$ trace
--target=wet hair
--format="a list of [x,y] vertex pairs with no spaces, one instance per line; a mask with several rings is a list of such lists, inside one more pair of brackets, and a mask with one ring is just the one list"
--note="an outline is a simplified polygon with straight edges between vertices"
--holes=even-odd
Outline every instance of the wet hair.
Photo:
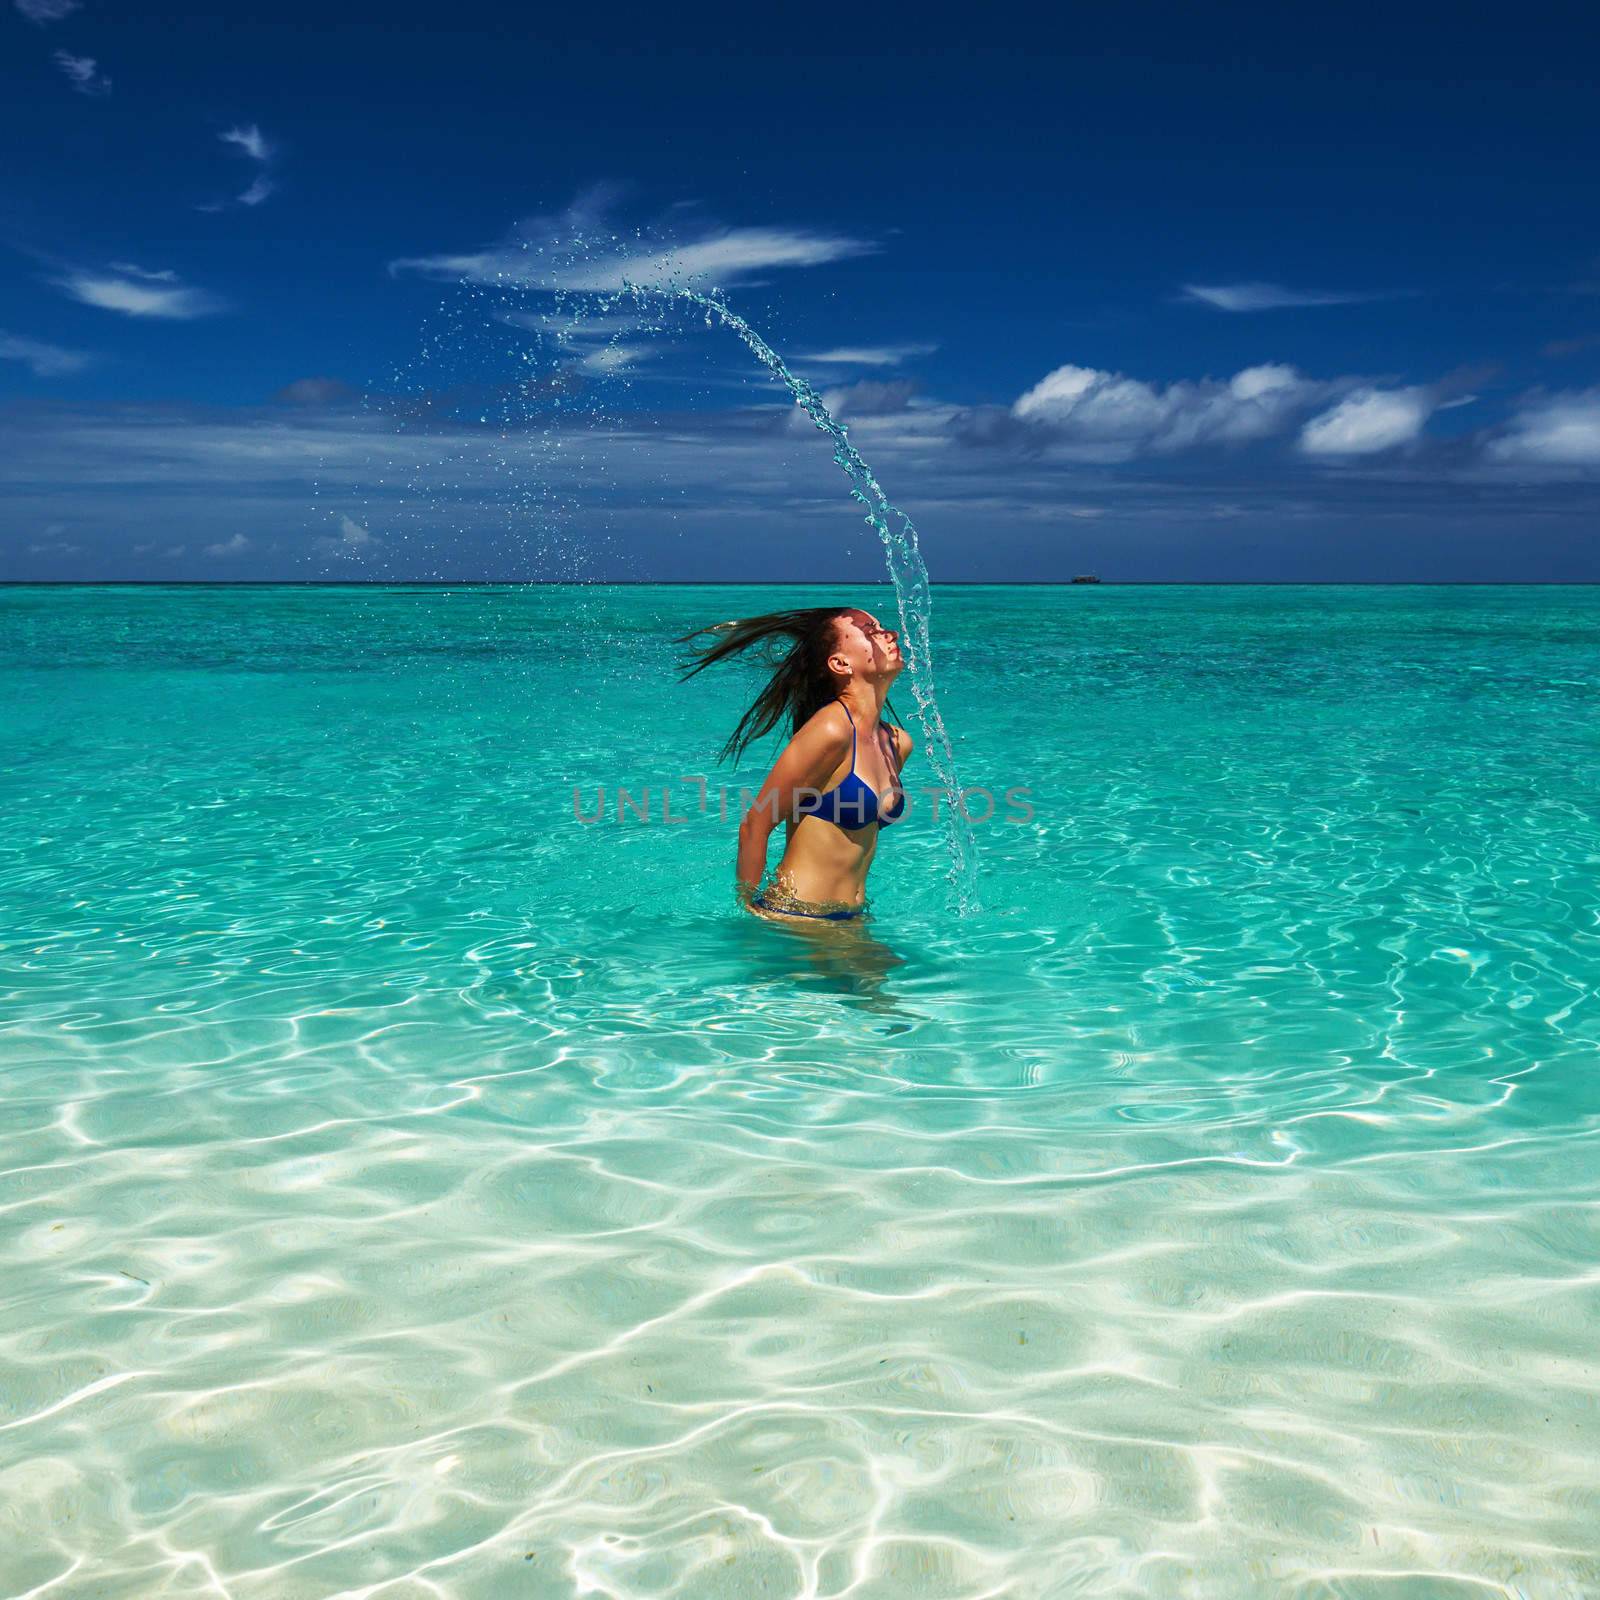
[[827,660],[838,644],[836,621],[854,608],[845,606],[784,610],[705,626],[673,641],[682,645],[710,636],[695,645],[678,681],[683,682],[711,665],[752,649],[772,672],[767,684],[745,712],[724,745],[717,761],[734,760],[755,740],[768,733],[788,712],[792,736],[825,704],[837,697],[837,685]]

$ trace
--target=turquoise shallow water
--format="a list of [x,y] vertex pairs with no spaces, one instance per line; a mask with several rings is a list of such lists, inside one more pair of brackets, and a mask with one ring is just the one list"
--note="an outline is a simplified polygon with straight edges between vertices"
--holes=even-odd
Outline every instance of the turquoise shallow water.
[[[0,1592],[71,1597],[803,1596],[1574,1597],[1600,1591],[1600,1368],[1594,1353],[1600,1245],[1600,798],[1599,589],[938,589],[938,683],[966,784],[1028,788],[1032,819],[975,825],[984,911],[957,921],[946,906],[944,842],[925,795],[880,848],[866,930],[778,928],[740,914],[716,748],[754,684],[732,672],[675,686],[669,637],[697,624],[785,603],[884,603],[883,594],[733,588],[0,590],[3,1079],[0,1137]],[[652,822],[615,821],[615,787],[653,788]]]

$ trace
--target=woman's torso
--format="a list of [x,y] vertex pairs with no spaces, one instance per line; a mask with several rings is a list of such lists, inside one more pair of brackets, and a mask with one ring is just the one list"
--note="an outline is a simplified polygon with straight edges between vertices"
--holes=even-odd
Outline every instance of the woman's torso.
[[[824,801],[846,784],[852,771],[874,793],[876,808],[867,796],[865,808],[857,786],[851,783],[831,808],[840,815],[837,822],[820,815],[803,815],[787,823],[786,849],[777,871],[778,884],[805,904],[860,906],[865,900],[865,881],[879,842],[880,824],[874,819],[856,827],[853,820],[876,809],[889,824],[905,810],[897,775],[897,744],[889,728],[880,722],[870,735],[855,729],[853,752],[848,749],[822,789]],[[848,715],[841,702],[832,714]]]

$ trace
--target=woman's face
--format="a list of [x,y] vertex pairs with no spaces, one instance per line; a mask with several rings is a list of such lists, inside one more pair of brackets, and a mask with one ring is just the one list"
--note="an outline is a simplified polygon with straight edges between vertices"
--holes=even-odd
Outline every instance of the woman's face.
[[850,668],[852,676],[876,683],[888,683],[897,676],[903,665],[897,634],[883,626],[875,615],[864,610],[852,609],[840,613],[836,621],[837,641],[833,658],[843,658]]

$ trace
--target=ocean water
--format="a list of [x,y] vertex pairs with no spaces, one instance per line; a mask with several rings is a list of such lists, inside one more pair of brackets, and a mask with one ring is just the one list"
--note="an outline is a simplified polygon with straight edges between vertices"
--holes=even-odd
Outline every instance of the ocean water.
[[755,786],[774,745],[731,774],[712,758],[757,681],[736,669],[675,683],[673,634],[779,603],[886,603],[883,592],[711,587],[0,589],[0,1593],[74,1600],[494,1597],[1343,1597],[1347,1600],[1585,1597],[1600,1592],[1600,682],[1600,588],[1099,588],[935,588],[940,704],[972,802],[981,912],[951,914],[944,828],[908,766],[913,812],[881,842],[866,926],[778,927],[737,911],[731,887],[739,782]]

